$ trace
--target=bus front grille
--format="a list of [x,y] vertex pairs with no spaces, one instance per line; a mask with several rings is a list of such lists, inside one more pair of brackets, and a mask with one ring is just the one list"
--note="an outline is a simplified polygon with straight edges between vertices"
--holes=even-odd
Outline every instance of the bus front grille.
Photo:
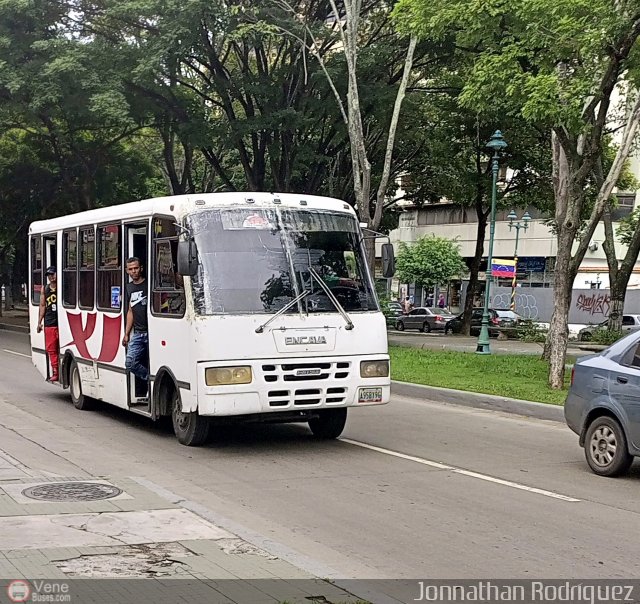
[[286,407],[293,406],[297,407],[306,406],[317,406],[323,404],[344,404],[347,393],[347,388],[331,387],[326,389],[318,388],[304,388],[292,390],[274,390],[268,391],[268,399],[270,407]]
[[330,381],[347,379],[350,373],[351,363],[342,361],[340,362],[326,362],[316,361],[314,362],[297,362],[278,364],[269,364],[262,365],[262,370],[265,381],[269,383],[288,382],[315,382]]

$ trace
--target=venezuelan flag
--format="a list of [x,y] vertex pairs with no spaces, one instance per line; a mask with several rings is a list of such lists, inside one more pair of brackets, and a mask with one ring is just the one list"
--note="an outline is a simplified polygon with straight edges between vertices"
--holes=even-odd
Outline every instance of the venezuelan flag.
[[513,278],[516,272],[516,260],[504,259],[496,259],[492,261],[491,270],[491,275],[494,277],[509,278]]

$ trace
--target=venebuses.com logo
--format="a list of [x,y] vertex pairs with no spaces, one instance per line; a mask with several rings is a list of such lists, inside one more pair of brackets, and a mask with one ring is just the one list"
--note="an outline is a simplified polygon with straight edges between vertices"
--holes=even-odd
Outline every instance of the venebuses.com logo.
[[68,583],[40,580],[31,582],[21,579],[11,581],[8,585],[6,589],[9,600],[14,603],[37,602],[62,603],[66,603],[71,601],[70,589]]

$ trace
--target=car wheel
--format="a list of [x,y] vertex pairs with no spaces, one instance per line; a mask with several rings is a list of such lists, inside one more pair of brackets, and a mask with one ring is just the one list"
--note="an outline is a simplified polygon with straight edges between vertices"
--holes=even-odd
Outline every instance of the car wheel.
[[633,456],[629,454],[625,435],[619,423],[613,418],[606,416],[601,416],[592,421],[587,431],[584,444],[586,460],[592,471],[598,475],[610,477],[618,476],[627,472],[633,461]]
[[71,399],[75,408],[81,410],[90,410],[92,406],[92,400],[83,394],[80,373],[78,365],[76,361],[72,359],[69,375],[69,382]]
[[319,417],[309,420],[308,424],[315,437],[322,439],[335,439],[339,437],[345,427],[347,416],[347,408],[339,408],[337,409],[327,409],[319,411]]
[[592,334],[589,332],[584,332],[580,334],[580,341],[584,342],[588,342],[591,341],[592,337]]
[[400,331],[404,331],[405,327],[404,328],[404,323],[401,321],[397,321],[395,326],[396,330]]
[[428,322],[424,322],[421,328],[420,329],[421,332],[426,333],[430,333],[431,329],[430,325]]

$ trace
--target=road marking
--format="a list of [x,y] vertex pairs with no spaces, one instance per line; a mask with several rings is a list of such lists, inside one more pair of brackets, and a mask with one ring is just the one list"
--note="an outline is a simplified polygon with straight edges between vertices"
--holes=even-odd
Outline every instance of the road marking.
[[439,469],[446,470],[451,472],[520,490],[538,494],[560,500],[570,502],[579,502],[581,500],[547,490],[537,488],[479,473],[418,457],[409,455],[353,440],[349,439],[341,438],[340,441],[395,457],[411,461]]
[[29,355],[6,349],[3,349],[3,352],[6,352],[11,354],[28,358],[31,358],[31,355]]

